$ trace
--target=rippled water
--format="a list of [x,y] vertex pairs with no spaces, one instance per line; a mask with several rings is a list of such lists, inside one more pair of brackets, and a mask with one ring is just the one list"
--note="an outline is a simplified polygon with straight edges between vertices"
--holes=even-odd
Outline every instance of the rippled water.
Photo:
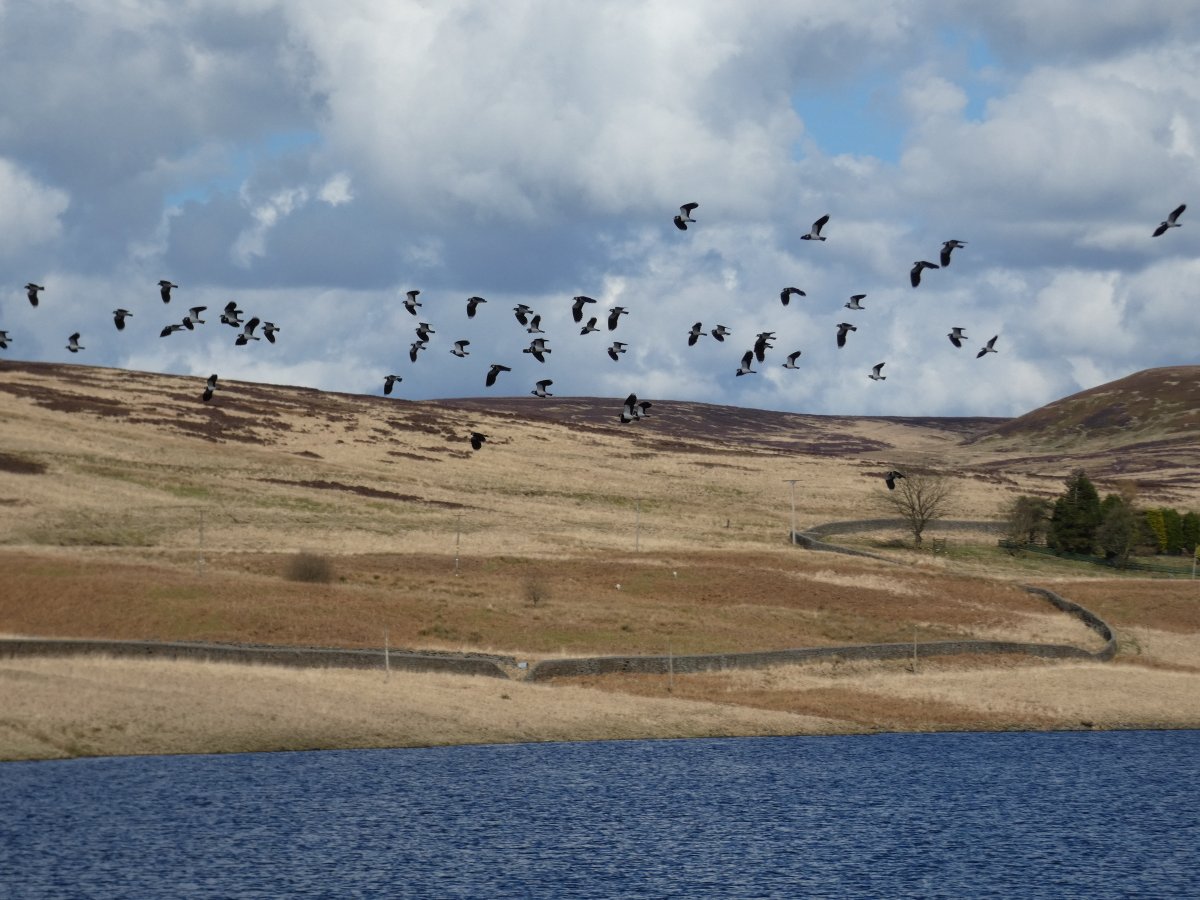
[[0,895],[16,897],[803,897],[1200,897],[1200,731],[1111,733],[898,735],[529,745],[399,750],[81,760],[0,764]]

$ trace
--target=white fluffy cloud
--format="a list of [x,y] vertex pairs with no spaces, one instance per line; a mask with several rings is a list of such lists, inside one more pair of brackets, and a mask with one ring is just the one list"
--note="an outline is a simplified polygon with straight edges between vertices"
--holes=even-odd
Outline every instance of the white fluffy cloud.
[[[0,253],[56,280],[52,296],[96,334],[83,361],[189,371],[228,365],[226,376],[375,392],[385,372],[402,370],[406,397],[481,395],[488,362],[513,364],[504,391],[525,394],[536,377],[553,377],[557,394],[644,395],[830,413],[1010,415],[1137,368],[1194,361],[1198,220],[1155,240],[1149,232],[1177,204],[1196,197],[1200,102],[1200,25],[1179,5],[1012,2],[1001,7],[910,0],[752,4],[748,9],[719,2],[510,3],[233,0],[195,5],[131,0],[119,6],[0,7],[0,48],[16,74],[0,85]],[[157,342],[164,310],[152,285],[162,276],[182,283],[181,298],[218,309],[232,298],[282,326],[279,344],[231,350],[226,327]],[[579,292],[630,310],[616,332],[580,336],[568,308]],[[821,150],[830,134],[849,147],[863,118],[894,133],[895,158]],[[536,308],[555,352],[544,367],[520,352],[531,337],[511,316],[517,302]],[[23,357],[61,360],[59,337],[29,334],[45,321],[14,304]],[[109,310],[91,308],[96,295],[132,309],[150,347],[103,332]],[[967,241],[948,269],[930,271],[913,291],[907,269],[952,237]],[[775,331],[775,348],[753,377],[732,375],[758,331]],[[437,333],[415,365],[407,357],[416,321],[431,321]],[[734,330],[724,345],[707,336],[689,349],[685,336],[694,321]],[[817,96],[858,97],[870,85],[871,103],[852,110],[803,102]],[[682,202],[699,201],[695,225],[681,233],[669,221]],[[831,214],[826,243],[798,240],[822,213]],[[422,319],[410,317],[398,302],[409,287],[422,289]],[[956,352],[945,337],[952,325],[967,328],[968,347]],[[977,361],[973,350],[994,333],[1001,353]],[[839,321],[859,326],[840,351],[833,342]],[[470,294],[489,300],[474,321],[462,309]],[[614,337],[630,345],[618,364],[603,352]],[[788,284],[808,292],[783,308],[778,293]],[[472,341],[465,361],[448,354],[454,339]],[[782,370],[783,355],[801,349],[800,371]],[[867,293],[862,312],[843,308],[851,293]],[[883,360],[886,383],[865,378]]]

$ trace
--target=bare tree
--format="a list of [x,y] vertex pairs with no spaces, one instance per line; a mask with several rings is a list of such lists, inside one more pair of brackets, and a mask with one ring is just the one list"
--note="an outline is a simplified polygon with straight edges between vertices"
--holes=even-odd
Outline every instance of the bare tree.
[[895,488],[883,494],[884,502],[904,519],[913,535],[915,547],[920,548],[922,544],[922,534],[929,523],[944,516],[948,511],[953,492],[952,483],[947,477],[936,473],[910,472],[895,481]]

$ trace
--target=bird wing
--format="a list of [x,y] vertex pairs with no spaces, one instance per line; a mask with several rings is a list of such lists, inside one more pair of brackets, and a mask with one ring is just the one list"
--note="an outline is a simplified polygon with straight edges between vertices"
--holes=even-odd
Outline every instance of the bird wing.
[[1186,209],[1186,204],[1182,204],[1171,212],[1168,218],[1168,222],[1174,224],[1178,218]]
[[822,228],[826,225],[830,218],[829,213],[821,217],[813,223],[812,232],[819,235]]
[[694,202],[684,204],[680,207],[680,211],[685,217],[690,215],[691,212],[697,208],[699,204]]

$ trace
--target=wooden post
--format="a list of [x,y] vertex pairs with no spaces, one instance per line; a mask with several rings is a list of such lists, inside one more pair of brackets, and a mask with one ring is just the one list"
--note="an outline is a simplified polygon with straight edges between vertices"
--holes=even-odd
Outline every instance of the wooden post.
[[389,633],[387,628],[385,626],[385,679],[390,681],[390,652]]

